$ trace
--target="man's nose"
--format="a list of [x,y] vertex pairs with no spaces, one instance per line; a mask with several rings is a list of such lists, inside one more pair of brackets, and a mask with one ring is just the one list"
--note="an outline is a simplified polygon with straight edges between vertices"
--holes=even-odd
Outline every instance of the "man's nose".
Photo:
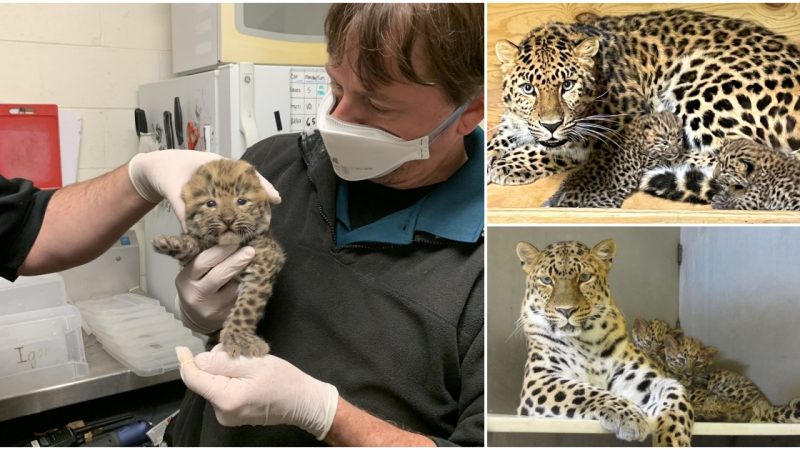
[[365,124],[365,114],[362,108],[355,102],[350,99],[350,97],[343,96],[342,98],[338,99],[333,111],[331,112],[331,116],[339,120],[350,123],[359,124]]

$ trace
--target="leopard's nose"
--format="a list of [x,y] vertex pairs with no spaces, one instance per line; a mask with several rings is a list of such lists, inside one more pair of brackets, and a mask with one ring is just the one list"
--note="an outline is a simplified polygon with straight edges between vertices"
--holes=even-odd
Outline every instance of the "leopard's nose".
[[561,120],[561,121],[549,123],[542,122],[541,125],[546,129],[552,134],[563,124],[563,120]]
[[569,319],[572,314],[574,313],[577,308],[578,307],[567,307],[565,308],[555,308],[557,312],[558,312],[563,316],[568,319]]

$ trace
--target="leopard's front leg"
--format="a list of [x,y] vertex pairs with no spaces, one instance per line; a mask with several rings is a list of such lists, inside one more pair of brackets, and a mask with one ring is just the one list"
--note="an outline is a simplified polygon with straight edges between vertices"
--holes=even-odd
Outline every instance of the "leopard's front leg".
[[552,375],[542,375],[527,384],[522,393],[518,414],[549,418],[569,418],[598,420],[603,428],[614,433],[620,439],[628,441],[643,441],[651,431],[648,418],[638,406],[629,400],[598,388],[589,383]]
[[184,233],[180,235],[158,235],[153,238],[153,245],[156,252],[170,256],[178,260],[183,267],[187,264],[199,254],[201,250],[199,241],[193,236]]
[[632,400],[643,409],[652,422],[653,440],[653,446],[690,446],[692,429],[694,421],[694,412],[687,393],[683,385],[673,379],[664,377],[641,356],[641,358],[633,359],[615,371],[611,379],[612,391]]

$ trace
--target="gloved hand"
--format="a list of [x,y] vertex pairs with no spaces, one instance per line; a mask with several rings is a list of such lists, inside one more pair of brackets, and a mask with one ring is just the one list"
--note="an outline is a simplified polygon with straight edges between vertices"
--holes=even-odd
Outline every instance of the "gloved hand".
[[246,246],[237,250],[237,246],[232,246],[214,246],[202,252],[190,263],[181,270],[175,281],[178,292],[178,300],[183,322],[192,330],[207,334],[219,330],[237,298],[238,281],[232,279],[248,265],[255,255],[253,247]]
[[[152,203],[158,203],[165,197],[170,203],[174,212],[185,230],[184,214],[185,206],[180,196],[183,185],[187,182],[200,166],[221,156],[213,153],[182,150],[164,150],[145,153],[139,153],[130,160],[128,167],[129,176],[134,187],[141,197]],[[261,177],[261,182],[268,195],[271,203],[277,204],[281,201],[279,193],[267,180]]]
[[176,347],[180,366],[181,377],[188,388],[209,401],[214,408],[217,419],[223,426],[258,425],[294,425],[310,433],[320,440],[324,439],[331,427],[338,403],[338,391],[333,385],[314,379],[283,359],[270,355],[258,358],[232,358],[218,345],[210,352],[200,353],[195,358],[187,347]]

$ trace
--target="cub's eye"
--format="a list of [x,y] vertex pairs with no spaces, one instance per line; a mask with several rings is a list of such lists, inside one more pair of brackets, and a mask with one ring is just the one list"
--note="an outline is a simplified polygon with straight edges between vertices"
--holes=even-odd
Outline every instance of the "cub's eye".
[[206,203],[206,207],[207,206],[211,208],[217,207],[216,206],[217,204],[215,200],[210,200]]
[[575,87],[575,82],[572,80],[567,80],[562,83],[562,92],[567,92],[571,90]]
[[543,284],[548,285],[552,285],[552,278],[548,276],[541,276],[540,278],[539,276],[539,281]]
[[529,95],[533,95],[535,92],[535,88],[532,84],[528,83],[523,83],[520,87],[520,88],[524,94]]
[[248,201],[246,199],[240,198],[237,200],[237,204],[240,205],[245,205]]
[[585,282],[589,281],[592,277],[592,274],[588,272],[584,272],[580,274],[578,279],[579,279],[580,282]]

